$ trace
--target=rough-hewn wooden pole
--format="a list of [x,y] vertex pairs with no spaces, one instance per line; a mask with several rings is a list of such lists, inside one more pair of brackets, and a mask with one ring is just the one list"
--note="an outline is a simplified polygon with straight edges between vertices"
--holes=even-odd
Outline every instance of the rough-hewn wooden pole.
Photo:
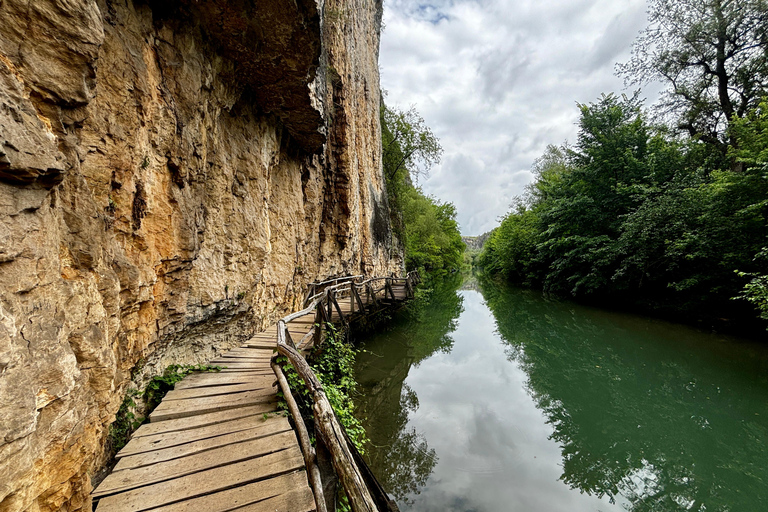
[[374,291],[373,287],[369,282],[367,286],[370,295],[372,299],[374,306],[378,307],[378,300],[376,296],[376,292]]
[[336,299],[335,292],[331,300],[339,316],[341,322],[344,327],[348,326],[347,325],[347,321],[343,314],[343,313],[337,300]]
[[273,358],[271,362],[271,366],[277,378],[290,412],[294,420],[304,458],[305,465],[309,474],[310,482],[314,493],[317,512],[327,512],[326,503],[323,491],[321,475],[316,462],[316,453],[311,444],[310,438],[305,424],[286,378],[282,370]]
[[359,308],[360,311],[364,313],[365,311],[365,305],[362,300],[359,293],[356,288],[354,284],[352,287],[352,292],[356,301],[357,301]]
[[325,445],[331,454],[333,464],[348,497],[352,508],[354,512],[376,512],[377,508],[358,467],[347,444],[343,429],[338,422],[328,399],[324,392],[321,384],[303,357],[294,349],[284,344],[278,342],[278,352],[286,357],[305,383],[313,398],[313,410],[317,431]]

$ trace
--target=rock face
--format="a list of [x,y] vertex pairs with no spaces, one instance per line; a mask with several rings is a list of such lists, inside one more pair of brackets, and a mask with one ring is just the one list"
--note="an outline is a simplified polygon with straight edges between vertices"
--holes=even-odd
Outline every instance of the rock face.
[[298,306],[306,282],[338,273],[386,273],[399,270],[403,262],[398,247],[392,247],[380,153],[378,51],[381,5],[379,0],[278,1],[222,0],[0,0],[0,385],[0,511],[90,510],[91,478],[105,462],[107,432],[130,381],[145,379],[171,363],[201,363]]

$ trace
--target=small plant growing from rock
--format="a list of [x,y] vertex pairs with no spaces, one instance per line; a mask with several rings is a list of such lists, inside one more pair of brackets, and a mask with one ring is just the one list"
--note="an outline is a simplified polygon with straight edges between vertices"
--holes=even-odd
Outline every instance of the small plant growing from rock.
[[168,391],[172,390],[175,384],[191,373],[196,372],[217,372],[221,370],[222,366],[194,365],[178,365],[174,364],[167,367],[162,374],[153,377],[145,389],[143,395],[148,414],[159,404]]

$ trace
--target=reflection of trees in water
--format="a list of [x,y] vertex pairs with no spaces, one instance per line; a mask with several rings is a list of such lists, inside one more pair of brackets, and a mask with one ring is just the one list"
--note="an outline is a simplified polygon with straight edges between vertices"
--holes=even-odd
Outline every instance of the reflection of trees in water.
[[377,472],[382,478],[384,487],[390,491],[398,502],[405,503],[411,503],[408,497],[419,493],[436,465],[437,459],[435,451],[429,448],[423,434],[418,433],[414,428],[407,428],[408,414],[418,409],[418,399],[415,393],[407,384],[403,384],[399,410],[392,424],[390,439],[390,444],[383,446],[377,446],[375,450],[371,450],[371,460]]
[[528,374],[528,390],[554,430],[550,437],[561,445],[563,460],[562,482],[584,492],[622,502],[632,512],[692,510],[722,511],[741,510],[768,509],[765,487],[768,475],[764,461],[768,459],[768,426],[760,417],[768,412],[764,399],[768,386],[764,367],[749,358],[735,359],[711,352],[694,330],[542,299],[540,294],[483,283],[483,296],[496,319],[498,332],[508,346],[506,354]]
[[411,367],[438,352],[449,352],[454,344],[450,334],[456,329],[458,316],[463,312],[463,297],[456,292],[461,280],[452,280],[433,291],[430,301],[421,305],[404,318],[396,319],[394,327],[385,333],[366,340],[365,351],[359,354],[355,371],[360,393],[356,399],[357,415],[361,417],[371,442],[367,452],[368,461],[384,487],[399,503],[408,503],[408,497],[418,494],[431,474],[437,462],[436,452],[429,448],[423,435],[407,425],[409,414],[417,410],[419,405],[417,395],[405,382]]

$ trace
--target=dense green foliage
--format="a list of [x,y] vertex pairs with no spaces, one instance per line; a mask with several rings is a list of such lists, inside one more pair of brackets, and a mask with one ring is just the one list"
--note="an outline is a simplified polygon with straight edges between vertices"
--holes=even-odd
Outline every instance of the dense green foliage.
[[[536,180],[492,234],[479,259],[485,270],[523,284],[543,287],[546,291],[581,297],[620,299],[654,310],[697,318],[735,318],[744,315],[746,302],[729,300],[740,294],[760,307],[765,264],[760,257],[768,243],[768,127],[768,103],[735,120],[730,135],[735,142],[727,156],[713,145],[672,136],[664,127],[652,126],[641,111],[635,98],[607,96],[590,105],[581,105],[578,142],[572,147],[550,148],[534,169]],[[744,273],[755,274],[746,293]]]
[[652,80],[664,82],[669,86],[658,107],[659,113],[673,113],[676,127],[697,138],[725,150],[730,139],[728,130],[733,120],[741,118],[758,104],[768,82],[768,60],[765,55],[768,48],[768,3],[764,0],[650,0],[648,13],[650,25],[635,42],[632,60],[618,68],[630,83],[642,83]]
[[322,384],[331,405],[350,439],[360,453],[364,453],[364,445],[367,440],[366,433],[360,422],[354,415],[354,405],[350,395],[355,391],[356,385],[353,374],[355,359],[358,351],[345,341],[342,333],[338,332],[332,324],[327,324],[326,338],[321,346],[311,355],[309,362]]
[[[364,453],[364,446],[367,441],[366,433],[361,423],[354,415],[354,405],[350,395],[355,392],[356,383],[353,376],[353,368],[358,351],[350,344],[346,342],[344,334],[338,331],[333,324],[327,323],[325,331],[326,335],[323,342],[308,358],[308,363],[320,381],[327,397],[340,423],[345,429],[351,441],[360,453]],[[276,360],[282,367],[305,422],[309,425],[314,424],[311,399],[308,389],[294,368],[283,355]],[[280,398],[279,407],[283,410],[288,410],[282,392],[277,392]],[[310,432],[315,430],[309,427]]]
[[763,0],[728,2],[716,0],[650,0],[649,26],[637,39],[631,60],[617,69],[630,83],[665,82],[668,90],[654,109],[664,124],[651,124],[636,99],[609,95],[581,108],[578,139],[574,147],[550,147],[534,167],[535,181],[493,233],[478,261],[488,272],[556,293],[621,301],[692,319],[744,319],[748,301],[757,306],[763,319],[768,317],[768,279],[765,268],[768,239],[768,101],[759,102],[768,95],[768,3]]
[[129,389],[126,394],[116,414],[115,421],[109,427],[109,448],[111,453],[114,454],[121,450],[127,443],[132,433],[140,426],[144,419],[143,417],[137,417],[135,412],[137,405],[135,399],[140,396],[140,392],[134,389]]
[[426,173],[431,166],[439,162],[442,151],[439,142],[413,108],[405,112],[383,106],[381,112],[383,162],[393,226],[405,249],[407,271],[419,269],[425,277],[438,278],[461,268],[464,246],[458,229],[455,206],[425,195],[419,187],[414,186],[413,178]]

